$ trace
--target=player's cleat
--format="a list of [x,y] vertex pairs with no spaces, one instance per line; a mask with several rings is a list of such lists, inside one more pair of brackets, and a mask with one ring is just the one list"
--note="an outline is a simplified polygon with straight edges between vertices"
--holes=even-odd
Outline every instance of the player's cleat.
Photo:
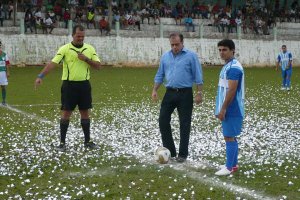
[[7,105],[5,101],[3,101],[2,104],[4,106],[6,106]]
[[216,172],[215,175],[222,176],[230,175],[233,171],[228,170],[226,167],[224,168],[223,168]]
[[56,150],[63,152],[66,151],[66,147],[65,143],[60,143],[56,148]]
[[[238,171],[238,165],[232,167],[232,172],[234,172]],[[226,168],[226,165],[220,165],[219,168],[220,169]]]
[[285,87],[281,87],[281,90],[286,90],[286,88]]
[[86,142],[88,143],[84,143],[84,147],[86,148],[93,149],[99,149],[99,146],[96,144],[92,142]]
[[186,158],[178,156],[176,159],[176,160],[178,163],[182,163],[186,161]]
[[289,91],[292,89],[289,87],[287,87],[286,90]]

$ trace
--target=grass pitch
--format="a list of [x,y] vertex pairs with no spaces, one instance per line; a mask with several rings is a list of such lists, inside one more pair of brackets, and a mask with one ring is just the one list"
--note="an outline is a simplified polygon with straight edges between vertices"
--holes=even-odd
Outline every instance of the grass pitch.
[[[186,164],[171,163],[166,165],[156,164],[153,160],[154,149],[161,144],[157,121],[160,105],[151,102],[151,92],[156,68],[108,68],[98,71],[92,71],[92,86],[94,107],[91,114],[92,122],[92,137],[102,148],[98,151],[86,151],[83,146],[83,134],[80,127],[78,111],[74,112],[67,136],[68,148],[67,153],[59,153],[52,149],[58,142],[60,106],[60,69],[56,69],[46,77],[42,86],[35,91],[33,87],[34,79],[42,68],[12,68],[7,91],[7,101],[11,108],[0,107],[0,199],[111,199],[139,199],[143,198],[156,199],[300,199],[300,183],[299,179],[300,169],[300,148],[299,85],[300,69],[293,68],[292,91],[280,91],[281,73],[269,68],[257,68],[245,69],[246,79],[246,115],[243,134],[239,138],[240,149],[239,164],[239,171],[228,177],[215,177],[214,173],[219,165],[225,162],[225,147],[220,130],[220,124],[213,116],[214,103],[220,67],[204,67],[204,103],[199,107],[195,107],[194,111],[190,143],[190,157]],[[178,146],[179,134],[178,116],[175,112],[171,122],[175,140]],[[163,86],[159,92],[161,100],[165,91]]]

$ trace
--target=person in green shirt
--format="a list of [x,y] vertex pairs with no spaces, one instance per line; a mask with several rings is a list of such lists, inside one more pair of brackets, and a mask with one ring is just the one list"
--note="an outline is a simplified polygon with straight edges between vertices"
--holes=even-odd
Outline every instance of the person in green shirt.
[[9,69],[10,62],[8,57],[6,53],[2,51],[2,43],[0,40],[0,83],[2,94],[2,105],[6,106],[6,87],[8,84],[8,77],[10,76]]
[[60,123],[60,143],[57,147],[57,150],[62,151],[66,151],[66,135],[69,124],[69,120],[72,113],[76,106],[78,106],[81,118],[81,125],[85,136],[84,146],[91,149],[99,149],[98,145],[90,141],[90,126],[89,109],[92,108],[91,86],[89,81],[90,77],[90,67],[97,69],[101,68],[100,60],[96,53],[94,47],[88,44],[84,43],[85,32],[84,27],[80,25],[75,25],[72,33],[73,41],[60,47],[57,53],[51,61],[44,68],[35,80],[35,88],[41,84],[44,77],[56,66],[58,66],[63,63],[62,81],[63,81],[61,88],[61,107],[62,113]]

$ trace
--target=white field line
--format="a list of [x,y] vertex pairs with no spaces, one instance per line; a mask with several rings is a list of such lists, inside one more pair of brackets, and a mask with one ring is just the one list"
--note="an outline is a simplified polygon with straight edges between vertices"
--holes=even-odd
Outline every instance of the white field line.
[[2,107],[15,112],[21,114],[26,117],[27,117],[31,119],[35,119],[33,120],[39,121],[43,123],[50,124],[48,125],[53,125],[53,126],[56,124],[46,119],[44,119],[34,114],[31,114],[18,109],[13,107],[9,105],[5,105],[7,106],[2,106]]
[[[209,177],[199,172],[188,170],[192,168],[196,169],[198,167],[200,168],[204,166],[208,166],[205,164],[197,163],[189,161],[185,162],[187,163],[179,164],[176,163],[174,164],[171,163],[167,165],[176,170],[186,174],[189,177],[202,183],[208,184],[212,186],[213,187],[223,188],[224,189],[240,195],[245,195],[252,198],[268,200],[274,200],[278,198],[270,197],[268,196],[257,192],[257,191],[242,187],[229,183],[223,182],[217,178],[215,177]],[[33,119],[39,121],[39,122],[49,124],[54,126],[55,124],[52,122],[46,119],[44,119],[33,114],[31,114],[7,105],[8,106],[3,106],[3,107],[15,112],[19,113],[31,119]],[[146,155],[142,161],[151,164],[158,164],[153,162],[153,157],[147,156]],[[54,104],[47,104],[50,105],[56,105]],[[35,105],[29,105],[32,106],[37,106]]]
[[[59,106],[62,104],[58,103],[53,103],[55,104],[14,104],[10,106],[15,107],[32,107],[47,106]],[[99,102],[95,102],[97,103],[92,103],[92,105],[113,105],[111,104],[116,105],[126,105],[124,104],[129,105],[127,104],[134,105],[139,105],[140,103],[131,102],[133,103],[122,102],[117,102],[109,103]]]

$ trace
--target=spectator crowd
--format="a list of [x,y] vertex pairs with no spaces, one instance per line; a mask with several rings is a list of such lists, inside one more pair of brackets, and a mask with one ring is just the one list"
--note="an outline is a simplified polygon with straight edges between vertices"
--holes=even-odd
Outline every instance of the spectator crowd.
[[[51,34],[54,28],[59,27],[68,28],[68,20],[73,20],[74,24],[83,24],[88,28],[99,29],[101,34],[110,35],[111,26],[115,26],[116,22],[120,22],[120,29],[126,29],[141,30],[141,24],[147,23],[156,25],[160,23],[160,18],[173,18],[176,25],[185,25],[187,31],[195,31],[195,26],[194,19],[206,19],[211,21],[208,25],[215,27],[217,32],[226,32],[230,33],[237,32],[239,26],[244,33],[264,34],[268,35],[272,27],[276,26],[276,22],[298,22],[300,18],[300,8],[297,0],[294,0],[291,5],[281,5],[279,0],[275,0],[271,5],[265,5],[263,0],[247,0],[237,6],[229,4],[223,5],[217,3],[213,5],[202,3],[206,1],[193,0],[193,4],[177,2],[173,7],[170,3],[160,0],[148,0],[141,6],[138,0],[123,0],[123,4],[116,0],[112,0],[111,5],[111,14],[112,18],[111,23],[108,21],[109,11],[107,0],[48,0],[48,4],[44,5],[42,0],[24,0],[25,3],[18,7],[25,13],[24,19],[25,23],[25,32],[37,33],[37,29],[41,29],[43,33],[47,33]],[[3,20],[11,20],[14,9],[13,1],[4,1],[4,3],[0,3],[0,26],[3,26]]]

